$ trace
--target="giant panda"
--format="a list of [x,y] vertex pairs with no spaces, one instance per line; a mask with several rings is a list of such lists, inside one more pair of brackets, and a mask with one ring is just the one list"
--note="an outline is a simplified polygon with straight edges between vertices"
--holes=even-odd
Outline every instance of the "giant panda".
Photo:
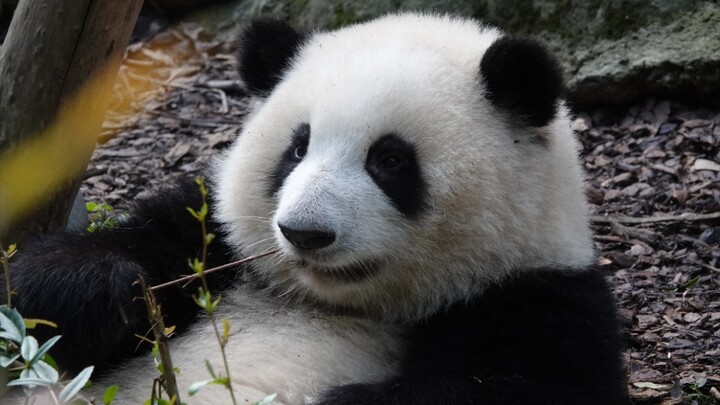
[[[443,15],[403,13],[326,32],[301,33],[282,22],[258,20],[244,28],[238,51],[239,73],[248,90],[262,99],[247,119],[235,143],[215,161],[210,171],[211,231],[221,236],[209,246],[208,267],[275,249],[274,255],[256,260],[245,271],[209,275],[213,290],[225,292],[218,316],[233,325],[226,350],[238,402],[251,403],[276,392],[275,404],[404,404],[619,405],[628,403],[621,352],[621,341],[612,294],[603,274],[593,266],[595,262],[577,143],[571,131],[569,113],[561,99],[563,85],[558,63],[535,41],[505,34],[473,20]],[[23,254],[11,266],[15,303],[24,316],[57,321],[62,337],[54,354],[61,367],[72,372],[94,363],[108,383],[121,386],[115,404],[139,404],[148,398],[156,370],[149,354],[131,358],[148,325],[135,281],[141,275],[153,285],[190,273],[186,261],[200,250],[200,227],[185,209],[201,204],[196,185],[190,181],[138,200],[129,218],[114,228],[90,234],[46,236],[20,247]],[[206,320],[196,320],[197,306],[191,301],[198,284],[160,289],[159,298],[168,324],[177,326],[178,336],[170,340],[180,387],[208,378],[205,360],[222,370],[215,334]],[[182,400],[190,404],[229,404],[227,390],[212,386]]]

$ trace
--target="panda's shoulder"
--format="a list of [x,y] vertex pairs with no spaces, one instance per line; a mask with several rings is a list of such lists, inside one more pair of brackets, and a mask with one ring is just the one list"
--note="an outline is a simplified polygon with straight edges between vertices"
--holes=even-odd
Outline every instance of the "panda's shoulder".
[[[412,352],[433,353],[437,367],[446,367],[457,370],[476,360],[484,364],[480,368],[492,370],[513,359],[521,363],[536,364],[531,359],[548,352],[553,353],[556,348],[563,348],[564,355],[581,354],[584,359],[592,359],[607,352],[607,346],[620,350],[621,342],[614,296],[605,275],[596,268],[575,269],[542,269],[523,272],[503,282],[490,286],[469,301],[455,304],[420,323],[413,329]],[[588,342],[595,342],[596,347],[586,347]]]

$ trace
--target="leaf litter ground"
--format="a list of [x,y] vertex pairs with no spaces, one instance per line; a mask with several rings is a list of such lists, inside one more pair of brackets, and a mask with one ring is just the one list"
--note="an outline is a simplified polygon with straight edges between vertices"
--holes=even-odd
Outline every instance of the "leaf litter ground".
[[[591,205],[599,267],[613,280],[628,343],[626,355],[631,395],[637,404],[720,404],[720,234],[720,111],[668,102],[651,100],[620,111],[600,110],[579,112],[572,125],[584,144],[580,154],[589,177],[587,192]],[[89,166],[82,191],[88,201],[107,203],[122,211],[140,193],[151,192],[181,176],[195,176],[232,141],[253,101],[245,95],[233,67],[232,44],[207,38],[199,27],[186,24],[157,33],[152,39],[131,45],[116,87],[117,104],[130,97],[136,105],[134,114],[108,113],[98,147]]]

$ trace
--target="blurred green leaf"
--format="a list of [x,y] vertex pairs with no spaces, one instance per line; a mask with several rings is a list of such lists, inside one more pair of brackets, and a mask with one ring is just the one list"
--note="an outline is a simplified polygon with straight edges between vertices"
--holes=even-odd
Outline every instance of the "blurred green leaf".
[[277,396],[277,395],[278,394],[274,393],[257,402],[252,405],[267,405],[271,403]]
[[20,379],[38,379],[44,381],[49,384],[53,384],[58,382],[59,376],[57,370],[48,364],[42,361],[37,361],[31,365],[31,367],[25,369],[21,372]]
[[16,310],[5,305],[0,305],[0,338],[5,338],[19,344],[23,341],[26,333],[25,325],[22,317]]
[[62,336],[54,336],[46,341],[43,345],[38,348],[33,358],[28,361],[31,363],[33,363],[42,358],[49,350]]
[[0,354],[0,368],[7,368],[21,356],[18,354],[11,356],[6,355],[4,354]]
[[207,385],[213,382],[215,380],[213,379],[210,379],[206,380],[194,383],[189,387],[188,392],[190,396],[194,395],[200,390]]
[[75,378],[66,385],[60,393],[59,396],[61,403],[69,402],[85,385],[88,381],[91,375],[94,368],[93,366],[89,366],[81,371]]
[[20,348],[22,357],[27,363],[32,364],[35,356],[38,351],[38,343],[36,339],[32,336],[26,336],[23,340]]
[[200,215],[193,209],[189,207],[186,207],[186,208],[191,215],[196,219],[199,221],[200,219]]
[[118,385],[115,385],[108,387],[105,391],[103,395],[103,401],[104,405],[110,405],[115,398],[119,387]]
[[28,329],[33,329],[39,324],[45,325],[51,327],[55,328],[59,327],[53,322],[47,320],[39,319],[31,319],[25,318],[24,321],[25,327]]
[[227,319],[222,319],[223,328],[223,332],[221,338],[221,346],[223,346],[224,347],[227,343],[229,339],[230,329],[230,324]]

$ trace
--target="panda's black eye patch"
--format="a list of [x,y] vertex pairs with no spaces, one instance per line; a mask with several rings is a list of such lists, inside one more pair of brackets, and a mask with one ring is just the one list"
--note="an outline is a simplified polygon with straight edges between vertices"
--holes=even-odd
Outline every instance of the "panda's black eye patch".
[[394,204],[400,212],[409,217],[415,216],[423,209],[425,202],[425,185],[421,175],[415,149],[412,145],[395,134],[385,134],[369,148],[365,168],[372,179]]
[[269,191],[269,196],[275,195],[282,186],[285,180],[306,155],[310,136],[310,125],[306,123],[302,123],[298,128],[293,131],[292,140],[290,144],[281,156],[277,166],[271,177],[271,188]]

